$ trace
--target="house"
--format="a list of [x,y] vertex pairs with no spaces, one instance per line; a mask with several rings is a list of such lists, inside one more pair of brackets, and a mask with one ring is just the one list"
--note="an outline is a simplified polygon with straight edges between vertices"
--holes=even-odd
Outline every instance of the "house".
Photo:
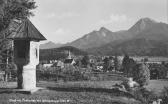
[[52,66],[54,64],[43,64],[43,67],[48,68]]
[[96,70],[102,70],[103,68],[103,66],[102,65],[98,65],[97,67],[96,65]]
[[51,66],[53,67],[62,68],[60,69],[64,68],[64,63],[62,61],[58,61]]

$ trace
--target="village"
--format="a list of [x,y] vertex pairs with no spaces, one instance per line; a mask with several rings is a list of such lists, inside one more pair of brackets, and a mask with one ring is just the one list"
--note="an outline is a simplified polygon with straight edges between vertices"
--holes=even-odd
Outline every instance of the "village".
[[[120,70],[122,70],[122,63],[124,56],[96,56],[92,55],[84,56],[79,56],[75,57],[70,51],[68,51],[67,58],[58,60],[42,60],[38,66],[38,69],[42,71],[51,71],[55,72],[59,70],[66,70],[69,66],[75,67],[84,72],[87,72],[85,71],[92,73],[100,72],[115,73],[124,73]],[[150,58],[144,57],[130,57],[138,64],[144,63],[144,60],[146,60],[145,63],[149,65],[150,75],[150,79],[165,79],[168,77],[166,73],[167,73],[168,69],[168,59],[161,57],[154,57]],[[108,67],[107,69],[107,65],[108,63]]]

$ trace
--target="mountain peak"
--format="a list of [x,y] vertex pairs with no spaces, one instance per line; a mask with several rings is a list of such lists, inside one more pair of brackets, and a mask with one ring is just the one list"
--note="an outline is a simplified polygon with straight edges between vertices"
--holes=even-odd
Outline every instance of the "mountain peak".
[[102,27],[99,29],[99,32],[106,32],[104,33],[111,31],[107,29],[108,28]]
[[137,22],[136,23],[136,24],[132,26],[129,30],[130,31],[134,33],[138,33],[146,29],[150,28],[157,23],[155,20],[151,19],[146,17],[147,18],[142,18]]
[[106,30],[108,30],[104,27],[101,27],[99,31]]
[[144,23],[149,23],[147,24],[152,23],[158,23],[156,21],[150,18],[145,17],[147,18],[142,18],[137,22]]

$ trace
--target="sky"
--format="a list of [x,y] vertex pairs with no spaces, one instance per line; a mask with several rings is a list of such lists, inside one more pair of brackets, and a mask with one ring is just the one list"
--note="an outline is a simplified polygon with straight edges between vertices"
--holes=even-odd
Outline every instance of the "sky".
[[168,9],[167,7],[168,5],[166,1],[168,0],[33,0],[35,1],[37,6],[39,6],[32,12],[36,15],[30,18],[32,22],[45,37],[50,41],[57,43],[64,43],[71,42],[93,31],[94,30],[98,30],[102,27],[104,27],[114,32],[116,31],[129,29],[132,25],[133,25],[141,18],[149,17],[150,18],[159,22],[161,22],[168,23],[167,15]]

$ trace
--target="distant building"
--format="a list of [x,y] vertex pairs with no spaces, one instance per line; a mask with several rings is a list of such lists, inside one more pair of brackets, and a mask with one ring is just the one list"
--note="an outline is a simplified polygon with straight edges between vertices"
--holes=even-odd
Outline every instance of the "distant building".
[[64,68],[64,63],[62,61],[58,61],[57,63],[57,67],[62,68],[60,69]]
[[54,64],[43,64],[43,67],[48,68],[52,66]]
[[64,63],[63,62],[59,60],[60,61],[58,61],[51,66],[53,67],[62,68],[60,69],[64,68]]
[[97,70],[102,70],[103,68],[103,66],[101,65],[97,66],[96,67]]
[[[148,64],[162,64],[162,62],[158,61],[149,61],[144,63]],[[142,61],[136,61],[136,62],[141,64],[145,62]]]

